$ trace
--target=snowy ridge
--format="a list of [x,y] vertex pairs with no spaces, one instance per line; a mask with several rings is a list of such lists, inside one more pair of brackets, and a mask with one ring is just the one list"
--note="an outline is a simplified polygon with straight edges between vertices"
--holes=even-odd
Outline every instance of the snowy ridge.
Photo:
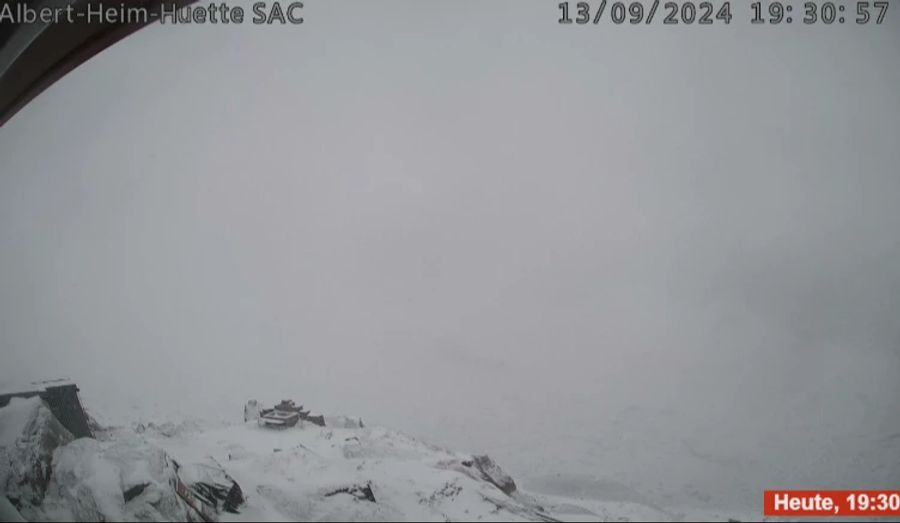
[[455,452],[430,445],[402,433],[379,427],[367,427],[349,418],[330,418],[337,425],[323,427],[303,422],[291,429],[275,430],[260,427],[256,422],[221,424],[193,421],[108,428],[97,432],[97,439],[71,439],[39,398],[14,401],[0,412],[0,455],[0,478],[6,495],[0,508],[5,520],[14,520],[20,515],[29,521],[199,521],[204,518],[175,491],[178,482],[193,484],[214,474],[239,484],[244,499],[236,514],[219,509],[213,516],[222,522],[237,521],[586,521],[677,520],[683,517],[640,502],[587,500],[522,492],[500,466],[488,457]]

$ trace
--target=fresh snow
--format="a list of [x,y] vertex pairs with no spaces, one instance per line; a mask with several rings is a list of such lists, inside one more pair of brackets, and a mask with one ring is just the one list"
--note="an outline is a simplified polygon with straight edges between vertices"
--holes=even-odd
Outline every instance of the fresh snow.
[[[222,521],[269,520],[405,520],[444,521],[448,519],[479,519],[487,521],[541,519],[541,512],[531,500],[510,498],[490,483],[478,480],[458,470],[459,464],[473,458],[430,446],[402,434],[381,428],[348,429],[324,428],[306,423],[300,428],[277,430],[262,428],[253,422],[205,430],[189,430],[167,435],[152,430],[146,433],[148,443],[158,446],[179,462],[197,462],[208,460],[219,463],[241,486],[248,500],[238,516],[224,515]],[[375,504],[344,493],[330,494],[355,487],[370,486],[376,500]]]
[[0,447],[11,448],[22,435],[28,423],[38,415],[38,407],[41,403],[40,398],[35,397],[33,398],[12,398],[9,404],[4,408],[0,409]]
[[[329,416],[326,428],[302,421],[296,428],[277,430],[260,427],[256,422],[215,423],[198,421],[136,424],[103,429],[95,439],[64,440],[52,453],[52,474],[40,501],[22,504],[19,512],[29,520],[66,521],[155,521],[184,520],[189,512],[172,487],[176,475],[189,484],[223,471],[240,485],[246,500],[237,514],[220,513],[221,522],[239,521],[354,520],[381,521],[554,521],[673,521],[692,517],[688,514],[672,513],[639,498],[603,500],[582,497],[577,484],[548,495],[514,489],[512,479],[491,459],[439,448],[399,432],[380,427],[361,426],[359,419]],[[26,400],[16,399],[0,411],[0,451],[5,454],[33,445],[23,434],[34,436],[35,421],[49,416],[49,411],[38,398]],[[15,519],[8,504],[0,505],[4,520]],[[736,515],[702,514],[704,519],[726,520]],[[0,477],[10,473],[0,461]],[[757,519],[757,514],[744,514],[742,519]],[[127,491],[138,493],[125,500]],[[365,496],[370,488],[374,502]],[[7,482],[7,496],[14,497]]]

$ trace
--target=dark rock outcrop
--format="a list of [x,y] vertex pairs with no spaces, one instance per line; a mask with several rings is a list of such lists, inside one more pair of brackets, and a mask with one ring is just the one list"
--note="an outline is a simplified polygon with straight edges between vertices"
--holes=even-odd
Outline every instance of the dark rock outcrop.
[[439,468],[454,470],[464,474],[474,479],[492,484],[509,497],[517,491],[517,487],[513,479],[507,474],[487,455],[480,455],[478,456],[472,456],[471,459],[454,460],[443,462],[438,464]]
[[481,455],[479,456],[474,456],[472,466],[481,474],[482,478],[497,487],[506,494],[511,495],[518,489],[513,479],[507,474],[487,455]]
[[363,485],[365,486],[356,485],[339,489],[326,493],[324,497],[331,497],[340,494],[347,494],[352,496],[358,500],[375,503],[376,501],[373,491],[370,484]]

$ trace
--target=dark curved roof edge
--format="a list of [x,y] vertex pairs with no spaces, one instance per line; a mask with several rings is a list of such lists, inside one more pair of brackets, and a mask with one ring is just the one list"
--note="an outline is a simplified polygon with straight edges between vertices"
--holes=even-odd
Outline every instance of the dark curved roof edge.
[[[0,127],[9,121],[14,115],[48,87],[74,69],[98,53],[152,22],[152,18],[146,23],[90,23],[83,21],[52,23],[48,24],[34,23],[11,24],[5,21],[0,26]],[[97,0],[0,0],[0,6],[16,14],[19,5],[26,5],[32,9],[65,7],[70,5],[74,12],[86,12],[92,4],[95,9],[104,2]],[[127,6],[144,8],[156,12],[165,5],[167,9],[182,7],[192,3],[196,0],[127,0]]]

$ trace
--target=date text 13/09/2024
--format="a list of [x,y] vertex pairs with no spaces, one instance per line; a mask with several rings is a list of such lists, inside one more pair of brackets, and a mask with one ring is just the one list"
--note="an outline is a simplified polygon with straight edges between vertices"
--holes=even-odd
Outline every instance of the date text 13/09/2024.
[[867,25],[880,25],[885,23],[889,7],[889,1],[860,1],[852,2],[830,1],[802,2],[780,1],[760,1],[749,3],[739,2],[740,9],[748,8],[743,16],[733,8],[731,1],[710,2],[648,0],[638,1],[619,1],[595,0],[590,2],[584,1],[559,3],[559,24],[587,25],[608,22],[618,25],[627,24],[634,25],[660,23],[667,25],[695,25],[730,24],[734,21],[746,21],[752,24],[779,25],[803,24],[808,25],[842,25],[846,24]]

